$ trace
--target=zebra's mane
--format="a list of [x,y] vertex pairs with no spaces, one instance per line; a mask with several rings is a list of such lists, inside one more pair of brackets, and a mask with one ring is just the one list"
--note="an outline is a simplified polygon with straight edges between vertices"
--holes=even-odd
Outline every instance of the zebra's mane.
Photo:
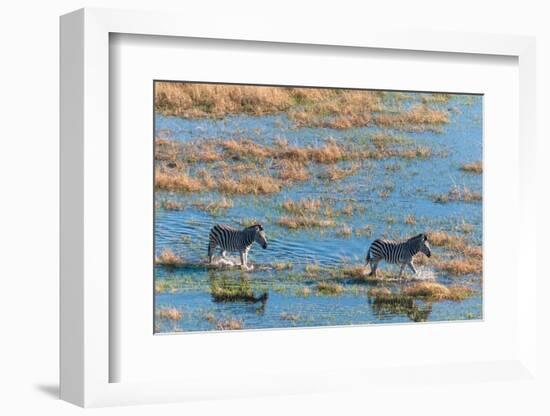
[[419,234],[408,239],[407,241],[415,241],[419,240],[423,242],[423,241],[427,241],[427,237],[426,234],[422,233]]
[[263,231],[263,226],[260,224],[255,224],[245,228],[245,230],[249,230],[253,229],[258,228],[259,231]]

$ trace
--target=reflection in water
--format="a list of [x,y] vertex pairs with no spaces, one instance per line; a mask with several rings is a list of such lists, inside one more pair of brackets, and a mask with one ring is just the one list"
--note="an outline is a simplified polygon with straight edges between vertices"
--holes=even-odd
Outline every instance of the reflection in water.
[[426,322],[432,310],[432,302],[421,302],[414,299],[413,297],[397,293],[393,293],[370,297],[369,298],[369,302],[375,315],[382,320],[397,315],[403,315],[415,322]]
[[231,275],[228,273],[219,273],[209,270],[209,276],[211,295],[214,302],[238,302],[250,304],[260,304],[255,313],[263,313],[269,296],[267,291],[256,296],[249,280],[245,273],[239,273],[236,275]]

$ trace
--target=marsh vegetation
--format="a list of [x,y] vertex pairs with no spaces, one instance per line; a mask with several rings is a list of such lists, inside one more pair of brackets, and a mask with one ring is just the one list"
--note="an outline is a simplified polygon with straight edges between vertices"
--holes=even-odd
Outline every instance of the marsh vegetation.
[[[482,166],[481,161],[481,97],[446,94],[173,83],[156,83],[155,90],[155,332],[163,332],[242,329],[394,322],[481,319],[483,258],[482,253]],[[433,251],[431,259],[419,253],[414,260],[420,274],[399,280],[397,267],[384,266],[375,280],[364,266],[366,250],[375,237],[402,239],[427,231]],[[213,266],[205,264],[208,230],[217,222],[240,228],[261,223],[266,231],[269,243],[267,251],[254,244],[248,256],[254,268],[246,272],[230,265],[239,263],[238,255],[229,252],[227,261]]]

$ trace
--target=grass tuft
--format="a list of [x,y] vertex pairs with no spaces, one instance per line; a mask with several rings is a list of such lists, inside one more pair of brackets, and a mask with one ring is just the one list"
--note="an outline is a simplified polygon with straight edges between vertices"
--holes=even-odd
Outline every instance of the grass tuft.
[[483,171],[482,164],[481,160],[476,162],[466,163],[462,165],[460,169],[463,171],[472,173],[481,174]]
[[327,282],[319,282],[316,287],[317,291],[322,294],[327,295],[337,295],[341,294],[344,290],[343,286],[339,284],[335,283]]
[[159,317],[162,319],[177,321],[181,319],[183,315],[182,312],[177,309],[172,307],[173,308],[165,308],[159,309]]
[[216,329],[219,330],[238,330],[243,329],[244,325],[242,321],[234,318],[228,318],[230,319],[226,319],[218,321],[216,325]]
[[170,249],[166,247],[155,259],[155,264],[171,267],[175,267],[180,266],[184,264],[183,260]]

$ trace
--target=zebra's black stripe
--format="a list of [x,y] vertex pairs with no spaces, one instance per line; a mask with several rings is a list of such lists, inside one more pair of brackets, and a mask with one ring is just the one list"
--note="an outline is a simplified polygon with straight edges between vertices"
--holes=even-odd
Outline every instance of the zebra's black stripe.
[[[238,252],[242,255],[246,255],[252,244],[256,241],[261,244],[263,248],[267,248],[267,241],[261,225],[257,224],[253,226],[240,230],[234,228],[223,224],[216,224],[210,231],[209,237],[208,254],[210,262],[212,261],[212,256],[216,247],[220,247],[222,254],[225,252]],[[243,263],[247,260],[243,259]]]
[[420,251],[424,252],[428,257],[432,254],[428,244],[426,234],[420,234],[402,242],[397,242],[392,240],[378,239],[373,242],[368,250],[366,259],[367,263],[371,265],[372,273],[376,274],[377,265],[382,260],[388,263],[403,265],[409,265],[413,272],[415,271],[413,264],[413,257]]

